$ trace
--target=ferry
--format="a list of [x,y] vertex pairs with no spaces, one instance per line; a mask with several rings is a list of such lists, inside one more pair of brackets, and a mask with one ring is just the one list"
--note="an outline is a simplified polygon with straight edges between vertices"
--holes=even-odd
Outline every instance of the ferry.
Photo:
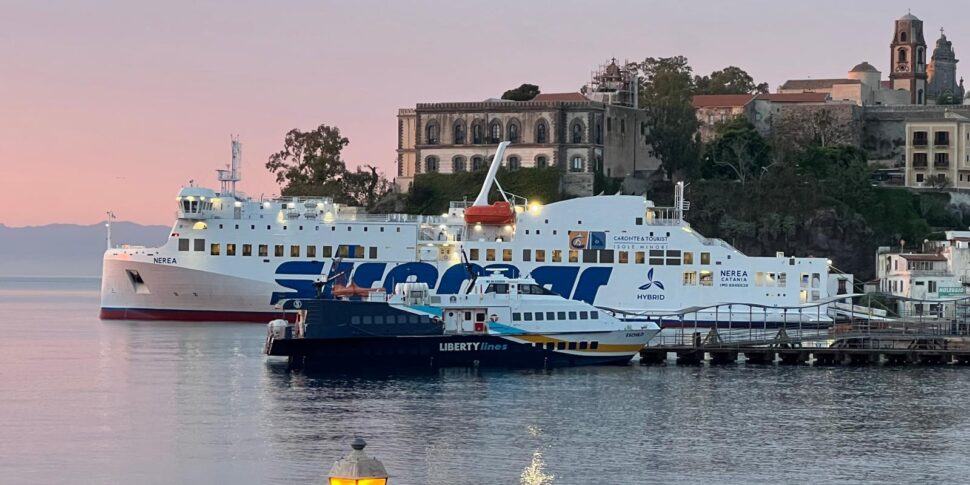
[[296,324],[280,318],[269,323],[264,351],[268,356],[287,356],[291,368],[331,369],[473,367],[534,368],[587,365],[624,365],[661,330],[652,322],[634,324],[623,321],[583,301],[565,299],[528,278],[506,278],[500,269],[485,277],[478,277],[468,264],[469,280],[458,293],[445,296],[431,292],[427,283],[408,282],[396,284],[394,294],[387,297],[382,288],[374,290],[339,287],[319,298],[284,300],[282,309],[296,313]]
[[[763,306],[765,322],[791,321],[779,308],[814,304],[845,290],[834,286],[826,258],[777,255],[764,257],[747,256],[722,240],[702,237],[683,217],[690,209],[682,182],[676,185],[674,207],[659,207],[640,195],[598,195],[543,204],[504,192],[495,176],[509,143],[499,144],[480,192],[473,202],[452,202],[448,211],[439,215],[373,214],[320,197],[252,198],[235,189],[240,177],[241,145],[233,139],[231,168],[218,171],[220,191],[188,184],[174,198],[178,216],[165,243],[158,247],[112,246],[104,253],[100,315],[105,319],[267,322],[280,301],[314,297],[313,281],[342,273],[355,287],[392,289],[406,280],[425,284],[438,295],[456,295],[468,276],[459,256],[464,252],[477,275],[501,269],[507,277],[529,276],[544,288],[566,298],[644,318],[681,313],[678,318],[656,317],[663,327],[689,321],[694,325],[724,324],[725,314],[705,311],[683,314],[683,309],[708,307],[730,301]],[[828,320],[824,311],[801,319]],[[748,320],[748,315],[727,317]]]

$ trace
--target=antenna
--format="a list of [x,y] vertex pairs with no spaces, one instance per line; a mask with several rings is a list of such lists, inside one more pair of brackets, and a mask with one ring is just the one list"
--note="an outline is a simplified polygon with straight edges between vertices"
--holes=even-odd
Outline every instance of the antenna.
[[105,224],[106,230],[106,241],[107,249],[112,249],[111,226],[112,222],[116,217],[112,211],[106,211],[107,219]]
[[217,170],[219,180],[221,184],[221,193],[227,195],[235,195],[236,191],[236,182],[241,181],[241,144],[238,135],[231,135],[231,151],[232,155],[230,168],[223,170]]

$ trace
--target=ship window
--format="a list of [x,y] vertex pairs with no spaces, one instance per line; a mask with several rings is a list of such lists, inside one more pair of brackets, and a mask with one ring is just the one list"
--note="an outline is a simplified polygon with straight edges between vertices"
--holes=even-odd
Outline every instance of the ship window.
[[178,244],[178,250],[181,251],[189,251],[189,246],[190,246],[188,238],[180,238]]
[[664,255],[664,251],[662,250],[650,250],[648,255],[652,258],[659,257],[663,257]]
[[316,246],[312,245],[307,245],[306,250],[306,256],[309,258],[315,258],[316,256]]
[[193,250],[199,252],[204,251],[205,243],[205,239],[194,239],[193,242],[194,245]]
[[362,246],[354,246],[354,257],[359,259],[363,259],[365,254],[364,247]]
[[571,350],[576,350],[577,348],[577,342],[573,342],[568,342],[568,349]]
[[635,224],[638,225],[643,225],[643,218],[641,217],[637,217],[635,220]]
[[693,253],[691,252],[684,252],[683,255],[683,264],[687,265],[688,264],[693,264]]
[[485,293],[508,294],[508,284],[504,283],[490,283],[486,288]]
[[645,260],[645,253],[642,251],[639,251],[635,252],[635,263],[638,264],[644,264]]
[[569,311],[571,312],[568,312],[568,319],[571,320],[576,320],[577,318],[577,312],[573,311]]
[[629,260],[628,252],[626,251],[619,251],[618,260],[619,263],[624,264],[628,264]]
[[666,261],[666,265],[679,265],[681,264],[681,260],[679,258],[675,258],[671,259],[669,257]]
[[220,244],[218,243],[212,243],[210,246],[210,254],[213,255],[219,255],[220,253]]
[[574,263],[578,262],[578,251],[576,250],[569,250],[569,253],[568,258],[570,263]]
[[777,286],[782,287],[786,287],[787,285],[787,277],[786,273],[779,273],[777,276]]
[[512,313],[512,320],[515,321],[520,321],[521,317],[521,314],[517,312],[513,312],[515,313]]
[[407,315],[400,314],[396,316],[396,323],[399,324],[406,324],[407,322]]
[[557,312],[557,319],[560,320],[565,320],[566,318],[566,312],[560,311],[561,312]]
[[485,313],[476,313],[476,321],[479,322],[484,322],[485,320]]
[[713,286],[713,276],[711,271],[704,270],[700,272],[700,282],[701,286]]
[[322,246],[321,256],[325,258],[331,258],[333,254],[333,250],[332,246],[326,245],[328,246]]
[[283,230],[287,230],[287,227],[289,226],[285,225],[283,226]]
[[260,244],[258,247],[258,255],[261,257],[267,257],[268,255],[268,245],[264,244]]
[[614,250],[600,250],[600,263],[614,263]]
[[551,321],[555,319],[555,312],[546,312],[546,316],[545,319],[549,321]]
[[700,264],[704,265],[709,264],[710,264],[710,253],[706,252],[702,252],[701,255],[700,260]]
[[579,314],[579,318],[584,320],[588,319],[588,312],[586,311],[580,311]]
[[291,245],[290,252],[290,256],[293,257],[299,257],[300,255],[300,246],[298,245]]
[[242,249],[242,255],[245,256],[251,256],[252,254],[252,245],[250,244],[243,244]]
[[583,250],[583,263],[597,263],[597,250]]
[[369,247],[369,258],[372,259],[376,259],[378,258],[377,247]]
[[557,345],[557,349],[560,350],[565,350],[566,348],[566,342],[558,342]]
[[532,313],[530,312],[525,312],[523,313],[524,321],[532,321]]
[[553,250],[552,253],[552,262],[561,262],[562,260],[562,250]]
[[352,316],[351,319],[351,324],[354,325],[359,325],[360,323],[360,316]]
[[409,317],[408,319],[409,323],[414,324],[416,324],[420,322],[420,319],[418,315],[412,315],[414,314],[407,316]]
[[579,342],[579,350],[586,350],[588,347],[588,342],[584,341],[580,341],[582,342]]
[[763,272],[756,272],[755,275],[755,286],[758,287],[764,286],[765,277],[765,273]]
[[267,225],[266,227],[268,231],[269,230],[271,229],[271,225]]
[[478,261],[480,258],[480,251],[478,248],[474,248],[469,250],[469,254],[468,259],[474,261]]
[[695,286],[697,283],[697,273],[692,271],[688,271],[683,273],[683,286]]
[[347,245],[338,245],[337,252],[337,257],[341,258],[345,258],[349,256],[349,249]]
[[512,261],[512,250],[510,249],[503,249],[503,261],[507,262]]
[[545,262],[545,250],[536,250],[535,253],[535,262]]
[[545,349],[548,350],[554,350],[555,346],[555,343],[553,342],[546,342],[545,345]]
[[597,349],[599,344],[598,341],[594,341],[590,343],[590,349],[593,350]]
[[469,321],[473,320],[472,319],[472,313],[470,312],[464,312],[464,320]]
[[599,319],[598,312],[599,311],[591,311],[590,314],[590,318],[594,320],[595,320]]
[[522,254],[522,261],[526,262],[531,261],[531,250],[529,249],[523,249]]
[[274,249],[274,253],[275,257],[283,257],[284,255],[284,246],[282,245],[275,245]]
[[486,249],[486,261],[495,261],[495,249]]
[[362,324],[373,324],[373,317],[369,315],[364,315],[366,316],[362,316]]
[[662,258],[652,258],[652,256],[649,260],[649,264],[655,266],[657,266],[664,265],[664,259]]
[[819,288],[820,284],[820,273],[812,273],[812,288]]
[[227,243],[226,246],[226,255],[229,256],[235,256],[236,254],[236,244],[234,243]]
[[680,258],[681,256],[681,251],[679,250],[667,250],[665,255],[669,258]]

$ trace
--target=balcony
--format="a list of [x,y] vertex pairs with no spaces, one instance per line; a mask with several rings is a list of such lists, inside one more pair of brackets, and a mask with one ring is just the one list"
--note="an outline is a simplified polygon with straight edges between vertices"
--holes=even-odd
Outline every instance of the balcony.
[[947,160],[935,160],[934,163],[934,168],[948,168],[949,166],[949,161]]
[[928,144],[928,139],[924,137],[914,137],[911,144],[914,147],[926,147]]
[[934,142],[934,146],[937,147],[946,147],[950,146],[949,139],[936,139]]
[[927,167],[927,162],[924,158],[923,160],[913,160],[912,163],[912,167],[915,169],[926,169]]

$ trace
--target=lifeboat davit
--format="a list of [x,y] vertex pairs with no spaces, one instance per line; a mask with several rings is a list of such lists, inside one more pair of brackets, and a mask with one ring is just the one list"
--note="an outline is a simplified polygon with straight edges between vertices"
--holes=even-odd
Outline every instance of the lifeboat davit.
[[480,205],[467,207],[464,212],[464,219],[467,224],[479,224],[497,225],[510,224],[514,222],[514,212],[510,204],[505,201],[498,201],[488,205]]

